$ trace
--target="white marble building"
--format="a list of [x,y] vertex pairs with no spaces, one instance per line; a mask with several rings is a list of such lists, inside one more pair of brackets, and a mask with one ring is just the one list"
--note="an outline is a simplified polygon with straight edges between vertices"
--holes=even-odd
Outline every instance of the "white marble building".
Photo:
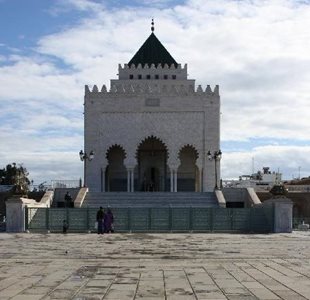
[[118,79],[112,79],[109,91],[104,84],[100,90],[95,84],[92,89],[85,85],[85,153],[95,152],[94,160],[85,162],[85,183],[91,191],[111,192],[116,191],[132,192],[137,191],[159,191],[164,192],[192,191],[200,192],[213,191],[220,179],[220,162],[210,161],[207,156],[208,150],[212,153],[220,149],[220,105],[219,86],[212,88],[208,85],[204,88],[195,86],[195,80],[187,78],[187,65],[178,64],[157,38],[152,27],[152,33],[131,60],[125,65],[119,65]]

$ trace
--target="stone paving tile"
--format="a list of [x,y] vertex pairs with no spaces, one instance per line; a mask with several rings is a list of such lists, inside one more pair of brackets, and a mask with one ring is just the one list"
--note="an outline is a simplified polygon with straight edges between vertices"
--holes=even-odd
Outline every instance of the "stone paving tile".
[[262,300],[268,300],[281,299],[274,293],[273,293],[266,288],[250,288],[249,290],[258,298]]
[[37,294],[32,294],[34,295],[29,294],[25,295],[26,294],[21,294],[16,296],[10,299],[15,300],[38,300],[42,299],[43,296],[44,298],[44,294],[39,295]]
[[262,300],[266,299],[299,300],[310,299],[310,232],[273,235],[186,234],[115,234],[98,238],[97,235],[87,234],[19,234],[15,235],[0,234],[0,300],[50,300],[54,299],[97,300],[113,299],[124,300],[130,299],[201,300],[228,300]]
[[285,291],[281,290],[282,291],[278,291],[274,292],[282,299],[287,300],[304,300],[307,298],[304,298],[304,297],[300,295],[295,292],[288,290]]
[[105,287],[109,286],[112,282],[111,280],[101,279],[92,279],[88,281],[86,285],[88,287]]
[[85,288],[76,294],[73,299],[79,300],[98,299],[102,299],[105,294],[106,294],[107,290],[107,288]]
[[254,296],[242,295],[227,295],[227,299],[230,300],[257,300],[258,298]]
[[155,297],[160,298],[164,298],[165,296],[165,292],[163,288],[161,289],[157,289],[153,287],[148,287],[150,288],[139,289],[136,294],[136,298],[140,298],[145,299],[143,298],[148,298],[152,297],[153,298]]
[[26,289],[32,286],[41,279],[39,278],[41,277],[29,277],[24,279],[23,279],[12,285],[6,288],[1,290],[1,296],[6,297],[12,297],[17,295],[22,292]]
[[7,277],[9,278],[5,278],[0,281],[0,291],[18,282],[19,282],[20,278],[18,277]]
[[48,287],[43,287],[35,285],[28,288],[29,289],[24,290],[22,294],[25,295],[45,295],[52,291],[52,288]]
[[214,300],[212,299],[221,300],[225,300],[228,298],[220,291],[205,291],[207,292],[196,293],[197,299],[202,300]]
[[49,294],[50,299],[69,299],[75,295],[75,290],[67,289],[63,289],[57,288]]
[[99,295],[93,294],[82,294],[78,295],[72,298],[74,300],[101,300],[103,296],[104,295],[97,294]]
[[120,299],[125,300],[130,299],[134,299],[135,294],[135,290],[125,290],[127,289],[122,290],[116,289],[110,289],[107,294],[104,298],[105,299],[115,299],[119,300]]

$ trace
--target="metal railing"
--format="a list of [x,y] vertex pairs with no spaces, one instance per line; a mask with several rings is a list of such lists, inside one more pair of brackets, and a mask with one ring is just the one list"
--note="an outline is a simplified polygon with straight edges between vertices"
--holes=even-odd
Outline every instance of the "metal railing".
[[[115,220],[114,227],[116,232],[220,232],[273,232],[273,208],[232,208],[234,209],[224,208],[175,207],[141,208],[112,208]],[[28,208],[26,214],[26,226],[29,231],[41,231],[62,232],[64,220],[69,227],[68,232],[82,232],[95,231],[95,225],[97,209],[91,208]]]
[[77,188],[82,186],[82,180],[80,179],[78,180],[53,180],[51,181],[51,185],[53,189],[58,188]]
[[309,192],[310,194],[310,185],[285,185],[285,186],[289,192]]

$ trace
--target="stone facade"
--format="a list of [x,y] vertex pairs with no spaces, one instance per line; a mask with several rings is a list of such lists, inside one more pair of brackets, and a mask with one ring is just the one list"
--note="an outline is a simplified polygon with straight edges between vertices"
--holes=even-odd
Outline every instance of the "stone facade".
[[[95,84],[91,89],[85,85],[85,152],[95,151],[95,158],[91,161],[85,161],[85,183],[91,191],[110,191],[111,185],[110,178],[118,179],[119,191],[138,191],[143,189],[142,176],[148,181],[148,189],[151,181],[156,181],[157,188],[153,191],[164,191],[177,192],[183,183],[198,192],[214,191],[216,176],[219,187],[220,173],[220,162],[208,161],[207,152],[220,150],[220,104],[219,87],[215,86],[212,90],[209,84],[204,91],[201,86],[195,87],[195,80],[187,79],[187,66],[162,64],[140,65],[127,64],[123,66],[119,65],[119,79],[111,79],[111,86],[109,91],[104,84],[100,91]],[[157,155],[156,161],[151,155]],[[116,160],[123,160],[119,164]]]

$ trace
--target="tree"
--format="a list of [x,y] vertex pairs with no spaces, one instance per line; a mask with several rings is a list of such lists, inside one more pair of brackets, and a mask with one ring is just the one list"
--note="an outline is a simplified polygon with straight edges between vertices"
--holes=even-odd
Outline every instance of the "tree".
[[28,172],[26,168],[21,164],[17,165],[16,163],[11,163],[13,164],[8,164],[5,169],[0,169],[0,184],[3,185],[12,185],[13,187],[14,192],[18,194],[27,194],[27,193],[29,189],[30,180],[28,178],[29,173]]

